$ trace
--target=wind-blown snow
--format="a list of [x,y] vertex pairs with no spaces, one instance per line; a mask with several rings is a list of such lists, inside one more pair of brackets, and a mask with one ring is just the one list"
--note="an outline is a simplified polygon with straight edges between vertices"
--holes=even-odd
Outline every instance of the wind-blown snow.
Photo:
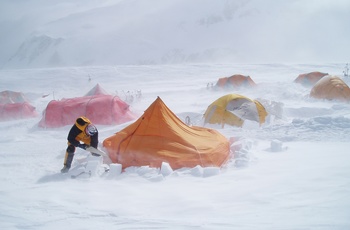
[[[174,170],[165,162],[160,170],[146,167],[131,167],[122,172],[120,164],[112,164],[106,159],[97,158],[82,150],[77,150],[70,174],[61,174],[69,126],[56,129],[42,129],[37,126],[42,115],[32,119],[0,121],[0,184],[0,229],[173,229],[306,230],[350,230],[350,154],[350,107],[348,103],[318,100],[309,97],[310,88],[293,83],[298,74],[319,71],[342,77],[344,66],[348,62],[350,33],[348,29],[350,2],[346,0],[310,0],[306,1],[244,0],[229,1],[225,0],[74,0],[49,1],[45,0],[1,0],[0,5],[0,91],[8,90],[23,92],[40,115],[51,100],[83,96],[98,84],[109,93],[118,96],[129,103],[132,111],[140,116],[158,96],[181,119],[195,125],[203,126],[202,116],[209,104],[227,93],[238,93],[264,103],[270,114],[266,123],[260,127],[255,122],[246,122],[243,128],[209,125],[205,127],[216,129],[233,142],[231,146],[234,157],[221,169],[215,167]],[[257,88],[222,91],[211,88],[220,77],[227,77],[234,74],[249,75],[258,84]],[[98,126],[100,143],[129,124]],[[83,174],[75,179],[69,177],[87,169],[93,172],[91,176]],[[349,78],[342,78],[349,85]],[[106,173],[104,167],[111,168]]]
[[[208,105],[219,97],[229,93],[239,93],[251,98],[259,98],[282,105],[281,117],[270,116],[267,123],[260,127],[255,122],[247,122],[243,128],[225,127],[213,127],[234,142],[230,149],[236,150],[235,155],[222,169],[197,167],[172,171],[165,163],[162,170],[145,167],[130,168],[118,175],[118,165],[112,165],[110,173],[98,172],[91,177],[84,175],[75,179],[61,173],[66,144],[66,139],[70,126],[56,129],[42,129],[37,126],[41,116],[31,119],[0,122],[1,137],[0,166],[0,229],[7,229],[230,229],[329,229],[344,230],[350,228],[349,212],[350,208],[349,192],[350,160],[349,150],[350,119],[349,104],[332,101],[316,100],[308,97],[310,89],[292,82],[301,73],[319,71],[341,76],[345,64],[291,65],[274,64],[256,65],[249,64],[215,65],[187,65],[137,66],[109,66],[8,70],[0,70],[0,90],[22,91],[41,114],[50,100],[82,96],[98,83],[111,94],[118,94],[121,98],[130,102],[130,109],[140,114],[159,96],[173,112],[183,119],[189,115],[193,124],[202,125],[201,118]],[[238,73],[251,76],[258,85],[256,89],[241,89],[233,91],[219,91],[206,88],[211,83],[215,84],[219,77],[228,76]],[[72,170],[79,170],[94,158],[82,150],[77,150]],[[98,126],[101,142],[128,124],[115,126]],[[141,90],[142,96],[130,101],[131,96],[135,96]]]
[[60,67],[71,66],[143,64],[214,63],[342,63],[348,61],[350,32],[348,28],[350,3],[346,0],[275,1],[243,0],[228,1],[224,0],[154,0],[150,1],[136,0],[85,0],[69,1],[65,0],[53,1],[33,0],[21,1],[3,0],[0,4],[0,51],[0,67],[5,68]]

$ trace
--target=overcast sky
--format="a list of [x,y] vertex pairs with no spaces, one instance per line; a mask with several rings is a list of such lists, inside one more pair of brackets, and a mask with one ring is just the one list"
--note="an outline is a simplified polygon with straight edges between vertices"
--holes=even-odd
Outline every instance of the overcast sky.
[[[55,1],[37,0],[1,0],[0,5],[0,51],[0,62],[3,63],[16,54],[21,44],[36,34],[54,35],[53,38],[65,38],[65,49],[59,48],[63,56],[73,56],[79,60],[79,49],[86,50],[92,48],[85,40],[90,39],[94,46],[90,53],[86,51],[85,55],[96,55],[95,59],[101,58],[117,60],[126,60],[131,63],[138,52],[144,55],[143,60],[146,56],[165,60],[173,50],[181,50],[181,54],[190,56],[211,52],[215,47],[215,52],[212,56],[224,56],[223,52],[229,52],[236,56],[229,61],[262,63],[279,62],[307,63],[318,62],[348,62],[350,51],[350,0],[294,0],[288,1],[268,0],[264,1],[254,0],[250,1],[236,0],[218,1],[194,0],[188,1],[176,0],[151,0],[146,2],[139,0],[132,1],[128,0],[83,0],[71,1],[59,0]],[[107,57],[107,50],[114,48],[124,57]],[[109,14],[106,8],[101,13],[95,8],[107,6],[115,11]],[[189,31],[181,34],[178,30],[181,26]],[[73,43],[77,50],[75,54],[67,52],[72,49]],[[73,27],[82,21],[86,24],[80,24],[83,29]],[[86,26],[96,27],[89,30],[90,34],[86,33]],[[75,33],[75,41],[66,34]],[[105,37],[110,36],[109,40],[105,38],[101,39],[98,34]],[[206,30],[198,28],[198,23],[202,26]],[[78,35],[82,30],[85,34]],[[125,53],[131,53],[129,58]],[[224,51],[218,51],[220,47]],[[94,60],[98,64],[100,60]]]

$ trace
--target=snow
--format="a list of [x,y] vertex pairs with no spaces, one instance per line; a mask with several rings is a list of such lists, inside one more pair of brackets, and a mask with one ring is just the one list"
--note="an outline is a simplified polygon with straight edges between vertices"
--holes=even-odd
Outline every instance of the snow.
[[[38,117],[20,120],[0,121],[0,185],[0,229],[54,230],[69,229],[203,229],[276,230],[350,230],[350,153],[350,104],[341,102],[318,100],[309,97],[310,88],[292,82],[299,74],[317,71],[339,76],[349,85],[350,79],[343,77],[344,66],[348,63],[350,34],[348,29],[350,0],[297,1],[253,0],[215,0],[155,0],[151,1],[137,0],[61,0],[57,1],[35,0],[18,1],[2,0],[0,4],[0,91],[9,90],[24,93],[38,113]],[[261,127],[256,123],[247,121],[242,128],[212,125],[205,126],[215,129],[229,139],[234,157],[221,168],[200,166],[174,170],[165,161],[160,168],[130,167],[122,171],[121,164],[112,164],[107,158],[91,156],[88,152],[77,149],[70,174],[61,174],[70,125],[52,130],[37,127],[41,116],[50,100],[85,96],[97,83],[109,94],[117,95],[130,104],[130,110],[140,116],[158,96],[181,119],[193,125],[203,126],[202,114],[212,102],[228,93],[237,93],[264,103],[270,115]],[[228,77],[234,74],[249,75],[258,85],[255,89],[243,88],[229,91],[215,90],[211,87],[220,77]],[[101,150],[103,140],[127,126],[129,122],[118,125],[98,125]],[[76,179],[70,178],[82,172]]]
[[310,0],[306,2],[297,0],[286,1],[266,0],[237,0],[233,1],[221,0],[165,0],[154,0],[150,2],[142,0],[78,0],[74,1],[66,0],[47,1],[41,0],[30,0],[24,1],[2,0],[0,4],[0,51],[0,68],[27,68],[129,64],[154,64],[209,63],[287,63],[339,63],[346,62],[350,51],[348,43],[350,36],[348,28],[350,2],[346,0]]
[[[92,175],[84,174],[72,180],[69,174],[61,174],[69,126],[56,129],[41,129],[37,125],[42,116],[30,119],[0,122],[1,137],[0,166],[0,229],[9,229],[199,229],[346,229],[350,228],[349,214],[350,210],[349,190],[350,160],[349,150],[350,116],[349,104],[340,102],[316,100],[307,96],[311,89],[292,82],[299,74],[317,70],[340,76],[345,64],[289,64],[188,64],[182,65],[136,66],[103,66],[0,70],[0,90],[22,91],[41,114],[50,100],[86,95],[97,83],[109,93],[120,95],[122,99],[130,99],[127,94],[133,95],[140,90],[142,96],[129,102],[131,110],[140,114],[159,96],[180,119],[189,116],[195,125],[202,125],[201,117],[208,105],[219,97],[232,92],[207,89],[208,83],[216,83],[219,77],[242,73],[250,76],[259,86],[254,89],[243,88],[233,91],[251,98],[260,98],[283,105],[281,118],[270,116],[267,123],[260,127],[255,122],[247,122],[243,128],[229,127],[213,127],[233,142],[231,149],[236,150],[235,155],[222,169],[197,167],[190,169],[173,170],[165,162],[160,169],[145,167],[130,167],[121,173],[121,165],[104,162],[82,150],[77,150],[72,167],[75,172],[84,171],[88,166],[93,171]],[[129,124],[98,126],[101,141]],[[110,166],[110,172],[104,172],[103,166]]]

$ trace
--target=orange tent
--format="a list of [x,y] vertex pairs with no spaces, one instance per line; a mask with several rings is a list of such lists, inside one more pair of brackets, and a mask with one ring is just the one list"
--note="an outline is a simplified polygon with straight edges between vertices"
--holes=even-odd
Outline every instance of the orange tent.
[[316,70],[316,72],[312,72],[303,74],[300,74],[294,81],[295,83],[299,83],[305,86],[312,86],[322,78],[327,75],[329,74],[327,73],[317,72]]
[[324,77],[316,83],[312,89],[311,88],[310,96],[314,98],[333,100],[347,101],[348,103],[350,100],[350,89],[349,87],[343,80],[336,76],[332,76],[328,75],[329,76]]
[[256,86],[256,83],[252,80],[250,76],[246,76],[238,74],[227,77],[219,78],[219,79],[216,84],[216,87],[225,88],[232,88],[247,87],[251,87]]
[[116,96],[108,95],[97,95],[95,96],[87,96],[68,99],[63,99],[59,101],[54,100],[50,101],[43,113],[43,117],[39,123],[40,128],[41,127],[55,128],[74,124],[77,117],[84,116],[88,117],[93,123],[102,125],[119,124],[132,120],[136,118],[133,113],[129,109],[129,105]]
[[106,149],[112,162],[122,164],[123,168],[134,166],[147,166],[159,168],[163,162],[168,162],[173,169],[177,169],[185,167],[194,167],[198,165],[204,167],[215,166],[220,167],[228,160],[230,153],[229,140],[222,135],[218,131],[206,128],[194,126],[190,127],[185,124],[166,106],[162,100],[158,97],[149,107],[140,118],[130,125],[103,141],[103,145]]

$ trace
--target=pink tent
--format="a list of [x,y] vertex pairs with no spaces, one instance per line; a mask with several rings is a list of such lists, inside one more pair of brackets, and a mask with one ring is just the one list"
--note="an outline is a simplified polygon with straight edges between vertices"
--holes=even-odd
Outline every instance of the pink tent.
[[109,95],[109,93],[105,90],[98,84],[96,84],[96,86],[91,89],[85,96],[101,95]]
[[4,91],[0,92],[0,104],[15,103],[20,103],[25,102],[27,101],[24,95],[20,92],[18,92],[6,90],[7,91]]
[[27,102],[22,102],[24,103],[12,103],[0,104],[0,121],[16,120],[30,118],[38,116],[37,112],[35,111],[35,107],[34,107]]
[[108,95],[96,95],[94,96],[87,96],[67,99],[63,99],[59,101],[54,100],[50,102],[43,113],[43,117],[39,123],[40,128],[41,127],[55,128],[73,124],[78,116],[85,116],[91,120],[95,124],[103,125],[118,124],[130,121],[136,118],[134,114],[129,109],[129,105],[116,96]]
[[14,120],[30,118],[38,116],[37,112],[35,111],[35,107],[29,104],[29,103],[25,97],[21,92],[17,92],[8,90],[0,92],[0,121]]

